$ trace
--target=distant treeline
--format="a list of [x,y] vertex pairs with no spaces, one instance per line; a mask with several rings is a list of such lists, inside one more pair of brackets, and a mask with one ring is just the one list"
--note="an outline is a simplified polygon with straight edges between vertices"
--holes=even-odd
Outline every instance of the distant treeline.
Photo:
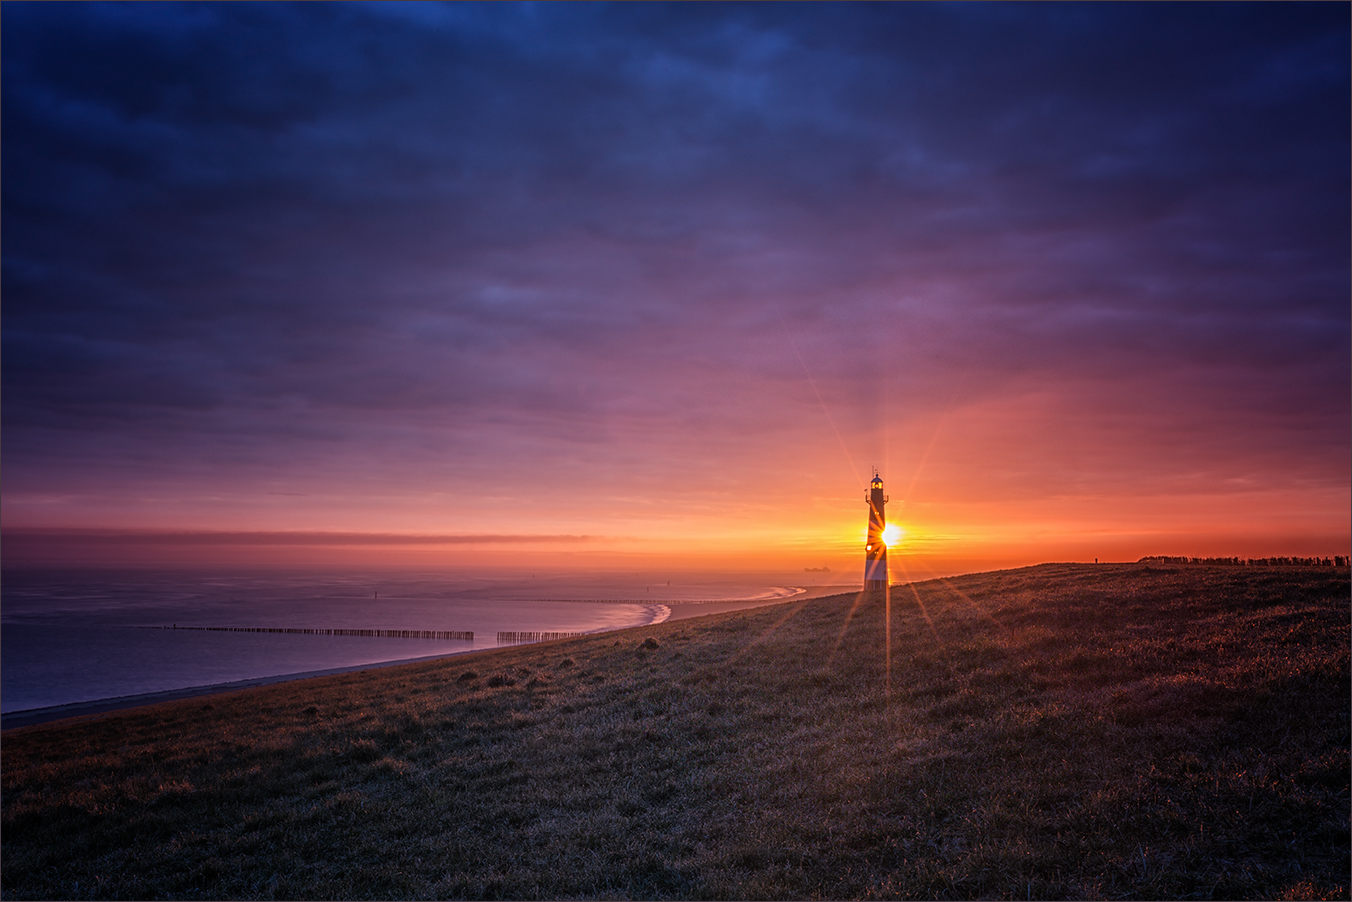
[[1279,557],[1257,558],[1223,557],[1197,557],[1156,555],[1141,558],[1137,563],[1164,563],[1257,566],[1308,566],[1341,567],[1349,566],[1349,556],[1319,557]]

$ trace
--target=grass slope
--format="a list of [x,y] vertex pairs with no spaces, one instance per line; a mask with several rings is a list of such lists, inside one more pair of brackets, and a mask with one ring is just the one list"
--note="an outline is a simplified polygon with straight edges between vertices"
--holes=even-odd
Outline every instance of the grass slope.
[[158,705],[91,720],[14,729],[3,734],[3,896],[10,898],[728,897],[1348,898],[1349,855],[1349,582],[1347,569],[1051,564],[893,589],[890,670],[882,599],[835,596],[621,632]]

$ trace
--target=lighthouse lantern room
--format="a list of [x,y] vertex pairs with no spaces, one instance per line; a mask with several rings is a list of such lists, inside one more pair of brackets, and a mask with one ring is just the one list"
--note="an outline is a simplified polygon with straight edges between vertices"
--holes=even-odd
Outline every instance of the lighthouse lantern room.
[[866,499],[868,506],[868,524],[866,536],[866,551],[864,577],[864,587],[865,591],[886,589],[888,585],[887,550],[884,540],[884,530],[886,526],[885,505],[889,499],[884,494],[882,480],[875,470]]

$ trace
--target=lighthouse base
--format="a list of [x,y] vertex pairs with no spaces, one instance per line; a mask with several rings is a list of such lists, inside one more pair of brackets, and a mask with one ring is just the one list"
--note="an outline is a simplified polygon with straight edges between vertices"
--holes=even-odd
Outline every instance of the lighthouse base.
[[875,558],[866,558],[864,572],[864,584],[865,590],[885,589],[889,584],[887,561],[885,554]]

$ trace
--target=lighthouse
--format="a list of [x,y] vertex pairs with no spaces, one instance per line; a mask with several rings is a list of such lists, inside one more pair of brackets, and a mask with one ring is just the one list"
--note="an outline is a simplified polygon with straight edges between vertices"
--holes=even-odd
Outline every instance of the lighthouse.
[[866,538],[866,551],[864,575],[864,587],[865,591],[886,589],[888,585],[887,550],[883,537],[886,524],[885,513],[885,505],[888,500],[883,491],[883,481],[875,471],[866,499],[868,506],[868,522]]

